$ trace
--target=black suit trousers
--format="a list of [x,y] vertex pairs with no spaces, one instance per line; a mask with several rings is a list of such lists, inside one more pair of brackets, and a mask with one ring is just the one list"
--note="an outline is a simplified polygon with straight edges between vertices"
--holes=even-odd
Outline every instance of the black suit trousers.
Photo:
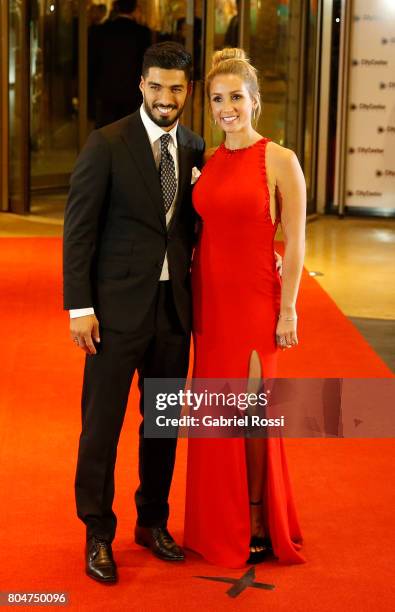
[[[154,378],[186,378],[188,370],[190,335],[185,333],[177,317],[170,281],[159,282],[156,297],[139,331],[129,334],[101,328],[97,355],[86,357],[82,397],[82,430],[80,438],[75,485],[77,514],[87,527],[87,539],[94,535],[100,535],[110,541],[114,539],[117,520],[112,508],[114,495],[114,473],[118,442],[123,422],[133,375],[138,370],[140,395],[140,413],[144,417],[143,381],[145,377]],[[138,524],[145,527],[166,526],[169,513],[168,496],[173,473],[177,439],[144,439],[144,418],[141,423],[139,435],[139,475],[140,483],[135,495]],[[146,406],[145,410],[154,410],[154,406]]]

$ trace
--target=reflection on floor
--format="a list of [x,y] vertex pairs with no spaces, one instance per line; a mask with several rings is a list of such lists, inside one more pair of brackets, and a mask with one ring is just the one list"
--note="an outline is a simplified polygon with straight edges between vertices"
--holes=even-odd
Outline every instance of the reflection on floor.
[[[307,233],[306,266],[309,271],[322,273],[316,279],[334,300],[342,311],[350,318],[367,340],[391,368],[395,369],[395,285],[393,281],[395,254],[395,221],[386,219],[345,218],[341,220],[333,216],[323,216],[307,225]],[[0,213],[0,237],[9,236],[62,236],[62,220],[66,195],[34,198],[31,215],[23,216]]]
[[395,221],[386,219],[339,218],[332,216],[325,216],[307,225],[307,241],[305,265],[310,272],[318,272],[322,274],[315,278],[334,300],[343,313],[348,316],[368,342],[394,372],[395,370],[395,284],[393,280],[395,255]]
[[57,193],[48,195],[33,195],[31,202],[31,212],[37,221],[37,217],[42,218],[43,222],[48,219],[59,221],[62,225],[64,216],[64,212],[67,196],[67,192],[61,194]]
[[395,372],[395,321],[354,317],[350,317],[350,319],[367,341],[374,349],[393,372]]
[[332,216],[327,216],[307,225],[307,244],[305,264],[309,271],[320,271],[324,276],[317,276],[317,280],[335,301],[342,311],[349,316],[379,319],[394,319],[395,307],[395,285],[393,281],[395,254],[395,221],[386,219],[339,218]]
[[56,194],[45,196],[33,196],[31,204],[31,214],[27,215],[17,215],[6,213],[0,213],[0,237],[31,236],[46,236],[51,237],[62,236],[64,210],[66,202],[66,194]]

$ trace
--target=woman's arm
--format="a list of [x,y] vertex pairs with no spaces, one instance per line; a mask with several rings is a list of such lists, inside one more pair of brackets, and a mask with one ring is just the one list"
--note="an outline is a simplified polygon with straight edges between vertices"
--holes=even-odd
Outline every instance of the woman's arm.
[[280,346],[289,347],[298,343],[297,334],[297,326],[296,303],[303,265],[305,246],[306,200],[306,186],[304,176],[297,158],[293,151],[283,148],[278,153],[276,167],[276,181],[280,197],[281,207],[281,223],[285,246],[283,261],[280,315],[276,331],[277,341]]

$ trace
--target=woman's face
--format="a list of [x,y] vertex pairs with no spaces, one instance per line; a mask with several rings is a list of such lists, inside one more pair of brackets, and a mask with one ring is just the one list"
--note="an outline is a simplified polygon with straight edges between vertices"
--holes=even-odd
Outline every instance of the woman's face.
[[227,133],[232,133],[251,128],[251,118],[254,104],[245,81],[239,76],[232,74],[223,74],[215,76],[211,83],[210,94],[210,102],[213,118],[222,129]]

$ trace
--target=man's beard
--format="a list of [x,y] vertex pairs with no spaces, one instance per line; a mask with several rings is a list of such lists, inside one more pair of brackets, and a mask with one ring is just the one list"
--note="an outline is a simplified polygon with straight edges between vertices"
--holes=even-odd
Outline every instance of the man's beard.
[[147,114],[154,123],[160,127],[168,127],[176,123],[179,118],[184,110],[184,105],[177,113],[175,118],[165,117],[159,119],[155,116],[153,114],[150,108],[144,99],[144,108]]

